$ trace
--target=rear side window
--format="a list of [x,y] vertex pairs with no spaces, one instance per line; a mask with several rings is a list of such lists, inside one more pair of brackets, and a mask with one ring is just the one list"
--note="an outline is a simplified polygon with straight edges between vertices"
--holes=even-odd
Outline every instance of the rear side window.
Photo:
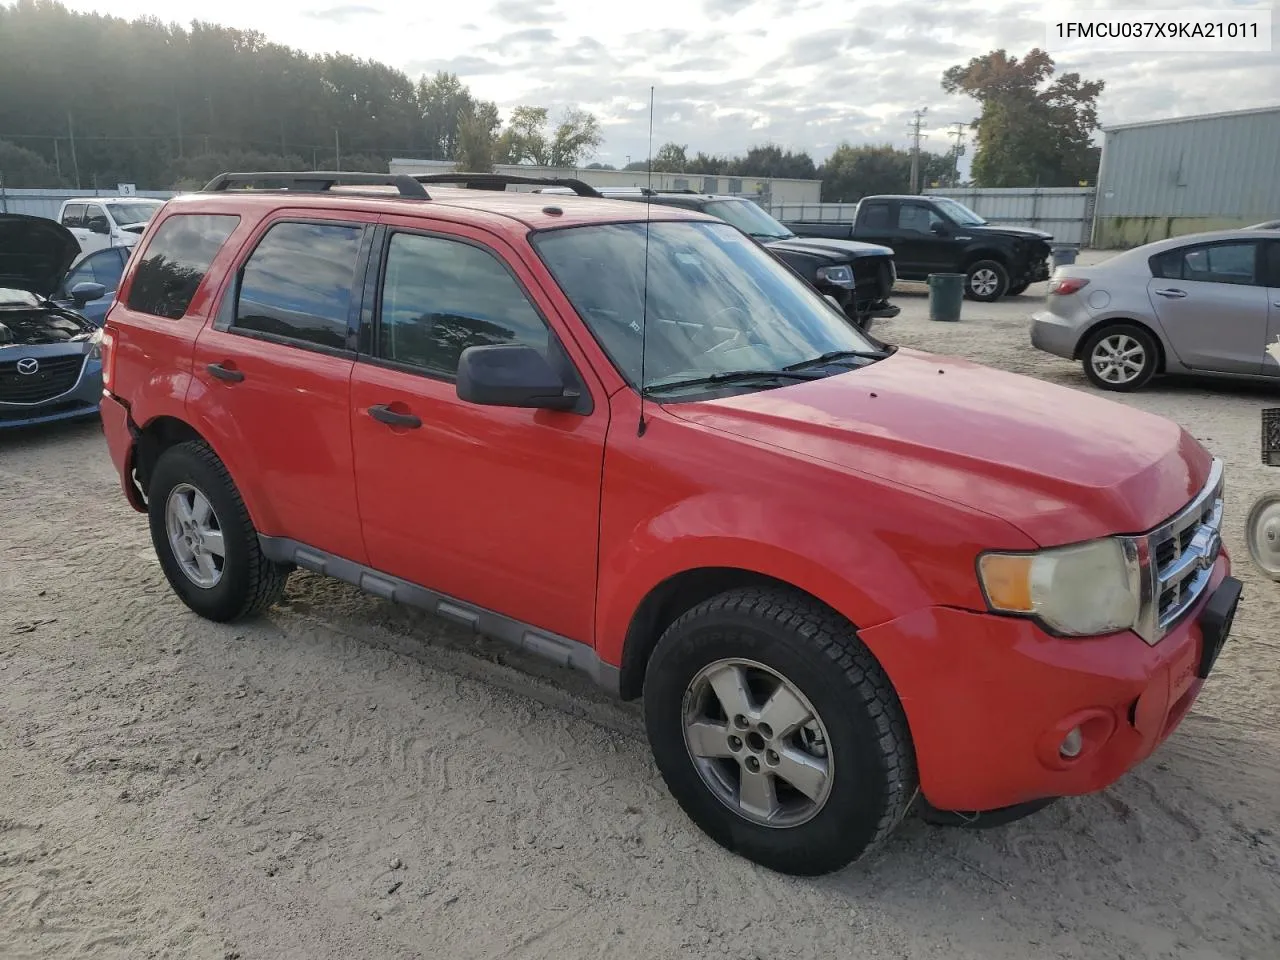
[[1154,276],[1164,279],[1249,285],[1257,284],[1257,244],[1250,242],[1237,242],[1188,247],[1166,252],[1152,258],[1151,266]]
[[62,225],[71,228],[82,228],[84,223],[85,204],[67,204],[62,213],[61,221]]
[[356,266],[363,229],[361,225],[284,222],[270,227],[242,269],[233,328],[335,349],[348,348],[349,315]]
[[888,203],[867,203],[861,226],[870,229],[887,229],[890,225],[890,212]]
[[239,223],[239,217],[234,215],[177,214],[166,219],[158,228],[134,274],[127,301],[129,309],[169,319],[180,319],[184,316],[212,261],[223,244]]

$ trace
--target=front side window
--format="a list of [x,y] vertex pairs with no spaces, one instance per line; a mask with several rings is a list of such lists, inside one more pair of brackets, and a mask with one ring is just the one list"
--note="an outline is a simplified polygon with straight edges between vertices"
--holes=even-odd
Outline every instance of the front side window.
[[[806,365],[827,354],[846,352],[880,356],[878,348],[856,331],[843,315],[771,256],[732,227],[718,222],[663,222],[590,225],[543,232],[534,238],[535,248],[587,326],[629,382],[648,391],[718,374],[740,375],[743,371],[776,371],[794,364]],[[641,378],[642,331],[645,375]],[[664,393],[664,399],[679,400],[679,395]],[[648,273],[646,284],[646,233]]]
[[282,222],[270,227],[241,270],[233,329],[260,333],[335,349],[348,348],[349,314],[360,242],[364,229],[361,225]]
[[177,214],[168,218],[160,225],[145,251],[133,276],[127,303],[129,309],[169,319],[182,319],[215,256],[239,223],[237,215]]
[[123,270],[123,263],[118,248],[112,247],[94,253],[84,258],[68,275],[63,284],[63,293],[68,296],[79,283],[89,282],[102,284],[107,291],[113,291],[118,287]]
[[1251,242],[1238,242],[1195,246],[1168,251],[1153,258],[1153,274],[1164,279],[1248,285],[1257,284],[1257,245]]
[[546,353],[551,332],[512,276],[497,257],[479,247],[452,239],[404,233],[392,235],[387,252],[378,335],[378,357],[415,367],[431,375],[449,379],[455,378],[462,351],[471,346],[518,343],[532,346]]
[[84,226],[93,232],[97,233],[106,234],[110,232],[110,225],[106,215],[102,207],[98,205],[89,205],[86,209]]

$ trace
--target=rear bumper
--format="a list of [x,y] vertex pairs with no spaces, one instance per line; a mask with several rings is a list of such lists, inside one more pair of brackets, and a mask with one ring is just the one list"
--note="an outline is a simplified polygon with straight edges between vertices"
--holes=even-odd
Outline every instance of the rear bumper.
[[[940,810],[990,811],[1047,798],[1093,793],[1106,787],[1149,756],[1173,732],[1196,700],[1204,681],[1197,675],[1205,634],[1200,618],[1212,595],[1229,575],[1229,561],[1223,554],[1215,568],[1210,590],[1180,626],[1152,647],[1130,632],[1088,640],[1054,639],[1031,622],[946,608],[927,608],[859,634],[885,668],[904,706],[916,752],[922,792],[930,805]],[[1064,737],[1075,727],[1082,729],[1083,747],[1076,759],[1064,759],[1058,751]]]
[[36,404],[16,404],[0,402],[0,430],[90,417],[98,413],[103,389],[101,361],[88,359],[83,366],[75,386],[68,392]]
[[135,442],[134,429],[131,423],[129,410],[116,398],[108,394],[103,397],[100,411],[102,425],[110,456],[120,480],[122,490],[135,510],[146,512],[146,506],[133,480]]
[[1081,329],[1078,323],[1045,310],[1033,313],[1030,324],[1030,336],[1032,345],[1038,349],[1066,359],[1076,359]]

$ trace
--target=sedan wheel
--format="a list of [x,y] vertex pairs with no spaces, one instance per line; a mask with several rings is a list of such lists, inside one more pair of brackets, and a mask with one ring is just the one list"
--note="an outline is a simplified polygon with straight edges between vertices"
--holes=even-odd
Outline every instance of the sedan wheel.
[[1136,326],[1125,325],[1106,328],[1097,332],[1090,338],[1082,352],[1085,373],[1093,384],[1107,390],[1127,392],[1143,386],[1155,373],[1158,362],[1157,346],[1150,334]]

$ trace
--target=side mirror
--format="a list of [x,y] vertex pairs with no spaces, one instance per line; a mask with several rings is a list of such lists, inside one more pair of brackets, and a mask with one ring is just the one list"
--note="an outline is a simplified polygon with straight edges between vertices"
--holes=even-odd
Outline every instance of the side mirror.
[[579,399],[578,392],[567,388],[562,378],[539,351],[525,344],[501,344],[467,347],[461,354],[457,373],[456,388],[457,396],[463,401],[480,405],[561,410],[573,409]]
[[110,229],[108,222],[105,218],[96,218],[88,221],[87,227],[92,233],[104,235],[109,235]]
[[77,306],[82,306],[88,303],[102,298],[106,292],[105,286],[99,283],[86,281],[79,282],[71,289],[70,294],[73,301]]

